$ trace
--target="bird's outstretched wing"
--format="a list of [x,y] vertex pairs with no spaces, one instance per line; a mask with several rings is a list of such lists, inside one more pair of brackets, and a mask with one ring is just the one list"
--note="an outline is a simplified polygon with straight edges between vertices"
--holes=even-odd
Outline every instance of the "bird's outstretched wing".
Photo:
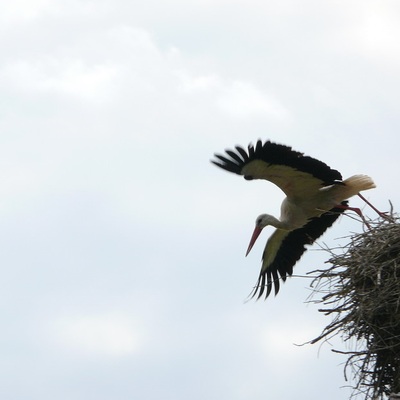
[[318,160],[293,150],[290,147],[266,141],[263,145],[259,139],[254,147],[251,143],[247,151],[240,146],[236,146],[235,150],[225,150],[226,155],[215,154],[216,160],[211,160],[215,165],[226,170],[244,176],[246,180],[259,179],[265,179],[275,184],[282,189],[288,197],[304,197],[309,196],[311,192],[319,190],[321,187],[330,185],[342,180],[341,174],[324,163]]
[[[286,231],[278,229],[272,234],[267,243],[262,257],[263,263],[257,283],[250,297],[257,297],[258,300],[265,292],[265,299],[269,296],[274,285],[275,296],[279,292],[280,286],[280,280],[285,281],[287,277],[293,275],[293,267],[306,250],[305,245],[311,244],[325,232],[336,220],[345,209],[343,208],[334,208],[320,216],[310,219],[308,223],[301,228],[291,231]],[[344,201],[340,204],[347,206],[348,202]]]

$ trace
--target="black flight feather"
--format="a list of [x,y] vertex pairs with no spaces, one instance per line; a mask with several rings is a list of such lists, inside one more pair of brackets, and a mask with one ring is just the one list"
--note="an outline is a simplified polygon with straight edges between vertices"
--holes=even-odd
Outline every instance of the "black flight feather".
[[[334,182],[343,180],[340,172],[331,168],[323,162],[303,154],[292,149],[291,147],[267,141],[263,144],[261,140],[258,140],[255,146],[249,144],[247,153],[240,145],[235,147],[236,152],[232,150],[226,150],[226,153],[230,158],[217,154],[214,156],[219,160],[212,160],[212,163],[225,170],[241,175],[243,167],[254,160],[261,160],[272,165],[284,165],[303,172],[308,173],[324,182],[326,185],[336,183]],[[252,177],[247,175],[245,179],[252,179]]]

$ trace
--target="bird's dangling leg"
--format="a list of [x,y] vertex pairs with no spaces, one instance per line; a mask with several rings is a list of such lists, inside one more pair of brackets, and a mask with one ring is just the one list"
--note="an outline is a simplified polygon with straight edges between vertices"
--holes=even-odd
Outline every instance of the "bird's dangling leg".
[[381,212],[368,201],[364,196],[359,193],[358,192],[358,196],[367,204],[381,217],[385,219],[393,222],[393,220],[387,213],[383,212]]
[[334,207],[336,208],[340,208],[345,210],[349,210],[354,212],[361,218],[363,222],[368,228],[369,229],[371,229],[371,227],[365,218],[360,208],[351,207],[346,205],[340,204]]

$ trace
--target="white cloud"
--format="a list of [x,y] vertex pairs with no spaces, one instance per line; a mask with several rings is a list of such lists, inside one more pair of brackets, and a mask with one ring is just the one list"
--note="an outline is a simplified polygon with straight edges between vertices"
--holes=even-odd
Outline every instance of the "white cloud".
[[176,71],[176,76],[180,79],[179,88],[182,92],[182,93],[191,94],[201,93],[221,90],[223,84],[220,78],[215,74],[204,75],[194,76],[190,76],[186,70]]
[[107,315],[90,315],[86,316],[77,316],[60,318],[52,324],[52,333],[59,344],[71,350],[85,353],[109,356],[120,356],[129,355],[138,351],[141,341],[140,335],[137,328],[133,322],[125,316]]
[[86,0],[87,1],[73,0],[17,0],[10,2],[5,1],[0,3],[0,20],[5,26],[17,23],[21,24],[30,22],[36,19],[48,16],[55,17],[55,16],[62,17],[77,16],[81,15],[89,17],[104,15],[110,10],[105,1],[100,0],[96,1]]
[[209,99],[219,111],[234,119],[238,118],[243,119],[259,117],[278,119],[285,119],[289,117],[289,113],[278,101],[249,82],[241,80],[228,81],[215,73],[211,73],[207,75],[190,75],[190,71],[186,70],[180,70],[176,74],[180,81],[179,88],[185,94],[194,96],[208,94]]
[[399,60],[400,56],[400,45],[399,41],[400,33],[400,28],[397,21],[393,18],[393,15],[385,12],[381,9],[377,7],[373,7],[364,17],[359,25],[355,29],[356,40],[364,53],[377,57],[387,57]]
[[352,12],[355,18],[347,19],[345,26],[342,30],[338,32],[337,41],[336,45],[345,49],[362,55],[375,60],[380,63],[393,62],[397,64],[400,60],[400,44],[398,39],[400,36],[400,28],[398,22],[399,5],[394,2],[367,2],[360,8],[353,9]]
[[40,15],[41,13],[51,5],[52,1],[50,0],[16,0],[11,2],[1,2],[0,7],[0,20],[8,23],[17,21],[21,21],[33,19]]
[[223,111],[229,115],[236,118],[244,118],[261,117],[284,119],[288,117],[289,113],[280,103],[271,96],[264,93],[251,83],[240,81],[234,81],[230,86],[226,88],[222,94],[217,98],[217,106]]
[[118,74],[118,68],[114,65],[86,65],[82,59],[65,60],[48,57],[43,57],[38,60],[31,61],[23,60],[12,61],[5,65],[0,71],[0,77],[7,86],[14,86],[20,92],[52,93],[76,97],[96,102],[110,100],[114,80]]

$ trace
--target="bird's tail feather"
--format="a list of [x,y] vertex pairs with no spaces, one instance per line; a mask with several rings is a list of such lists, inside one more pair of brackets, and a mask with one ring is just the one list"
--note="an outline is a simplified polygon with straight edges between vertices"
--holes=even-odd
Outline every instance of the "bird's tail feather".
[[361,191],[375,188],[376,186],[372,179],[369,176],[365,175],[354,175],[343,181],[343,182],[346,186],[353,187],[359,191]]
[[343,181],[343,183],[347,188],[349,193],[349,197],[350,197],[357,194],[361,191],[375,188],[376,186],[372,179],[369,176],[365,175],[355,175],[350,177]]

